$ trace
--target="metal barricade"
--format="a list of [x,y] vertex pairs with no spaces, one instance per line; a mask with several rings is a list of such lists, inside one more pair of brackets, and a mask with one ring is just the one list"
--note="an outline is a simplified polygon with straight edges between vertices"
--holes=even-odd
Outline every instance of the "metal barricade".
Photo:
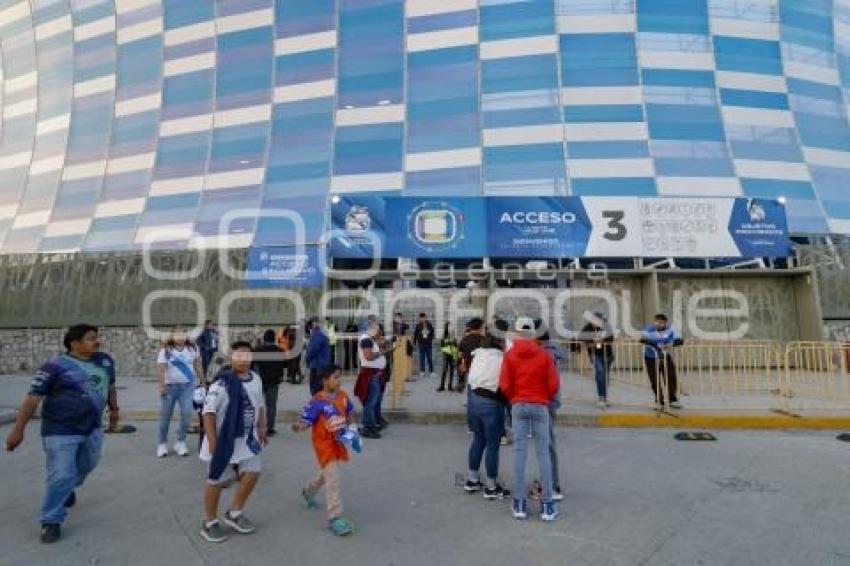
[[[782,393],[785,375],[783,353],[777,342],[771,341],[689,342],[666,353],[647,356],[647,346],[636,341],[618,339],[611,344],[612,360],[607,359],[608,349],[598,349],[587,342],[569,342],[565,344],[572,354],[565,369],[571,374],[595,382],[594,355],[590,355],[590,347],[601,353],[603,367],[608,367],[606,384],[608,400],[619,406],[653,406],[658,401],[670,402],[678,397],[689,409],[745,409],[784,410]],[[596,390],[568,385],[566,388],[572,398],[581,401],[593,400]],[[652,394],[654,380],[656,395]]]
[[790,411],[813,410],[850,410],[850,343],[832,342],[792,342],[787,345],[785,352],[785,367],[786,373],[782,392]]

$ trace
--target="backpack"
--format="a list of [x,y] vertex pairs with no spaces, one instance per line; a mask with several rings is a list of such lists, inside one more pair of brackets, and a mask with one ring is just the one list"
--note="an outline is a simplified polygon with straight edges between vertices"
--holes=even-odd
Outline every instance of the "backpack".
[[498,391],[502,364],[503,352],[496,348],[479,348],[472,353],[472,360],[467,377],[467,381],[473,389],[481,388],[488,390],[494,393]]

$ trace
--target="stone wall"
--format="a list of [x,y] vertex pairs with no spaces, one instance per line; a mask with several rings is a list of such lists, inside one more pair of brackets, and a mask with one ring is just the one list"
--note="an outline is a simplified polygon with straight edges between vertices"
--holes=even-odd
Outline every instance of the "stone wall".
[[[65,329],[0,329],[0,374],[31,374],[48,359],[63,351],[62,340]],[[114,357],[119,376],[137,376],[146,377],[155,375],[155,361],[159,346],[159,340],[148,337],[141,327],[104,327],[99,330],[103,350]],[[264,330],[258,327],[234,327],[231,332],[232,336],[225,340],[246,339],[252,340]]]

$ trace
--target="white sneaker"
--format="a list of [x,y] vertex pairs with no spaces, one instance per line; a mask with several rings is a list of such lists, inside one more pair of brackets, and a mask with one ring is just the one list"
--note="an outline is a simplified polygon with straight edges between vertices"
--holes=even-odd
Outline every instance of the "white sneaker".
[[163,458],[168,456],[168,448],[167,444],[159,444],[157,450],[157,457],[159,458]]
[[175,451],[178,456],[185,457],[189,455],[189,451],[185,443],[186,442],[179,441],[175,443],[174,448]]
[[670,407],[673,409],[682,409],[683,407],[683,405],[678,401],[674,401],[670,403]]
[[602,400],[599,400],[597,403],[597,408],[601,410],[605,410],[607,407],[608,406],[606,401]]

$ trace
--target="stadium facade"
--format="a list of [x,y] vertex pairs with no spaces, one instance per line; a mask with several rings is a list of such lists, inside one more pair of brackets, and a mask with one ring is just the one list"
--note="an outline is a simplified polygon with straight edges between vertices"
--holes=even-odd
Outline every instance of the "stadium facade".
[[[186,242],[190,233],[213,238],[223,212],[237,206],[284,207],[304,211],[317,231],[328,193],[376,191],[413,195],[656,195],[786,197],[792,233],[850,233],[850,2],[843,0],[368,0],[115,0],[6,1],[0,13],[3,71],[3,118],[0,154],[0,238],[5,253],[132,249],[151,229],[172,229],[175,243]],[[276,242],[275,223],[246,220],[234,226],[233,243]]]
[[[307,240],[315,243],[326,224],[332,195],[435,197],[518,196],[642,197],[735,197],[778,199],[786,205],[790,234],[821,242],[833,253],[834,238],[850,233],[850,0],[6,0],[0,8],[0,47],[2,51],[2,138],[0,142],[0,248],[6,265],[45,264],[39,255],[84,262],[86,257],[129,257],[153,237],[165,251],[197,246],[237,249],[290,243],[287,219],[239,217],[221,232],[221,218],[233,209],[295,210],[306,220]],[[850,309],[837,308],[835,318],[850,318]]]

